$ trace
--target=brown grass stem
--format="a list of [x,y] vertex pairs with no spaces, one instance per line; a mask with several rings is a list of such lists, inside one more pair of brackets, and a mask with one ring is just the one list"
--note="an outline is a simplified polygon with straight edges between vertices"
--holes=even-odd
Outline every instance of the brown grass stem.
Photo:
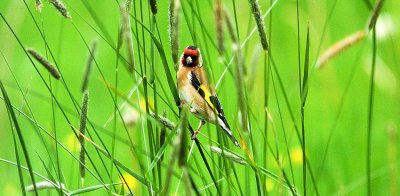
[[126,49],[128,54],[129,70],[132,74],[133,73],[135,69],[135,65],[133,43],[132,35],[131,30],[131,26],[129,13],[130,11],[130,7],[128,7],[130,3],[126,3],[126,4],[121,6],[120,8],[121,14],[121,28],[120,33],[121,37],[121,41],[125,42]]
[[362,40],[368,35],[365,31],[358,31],[358,32],[351,34],[340,40],[334,44],[326,50],[323,53],[318,59],[316,66],[320,69],[324,67],[329,61],[339,54],[343,52],[350,47],[356,44]]
[[374,7],[374,9],[373,9],[371,17],[368,24],[368,29],[370,30],[374,28],[376,24],[376,22],[378,18],[382,7],[384,2],[384,0],[379,0]]
[[224,19],[224,11],[221,0],[216,0],[215,2],[214,9],[214,13],[216,29],[217,38],[218,48],[218,52],[220,56],[223,56],[224,52],[224,27],[223,23]]

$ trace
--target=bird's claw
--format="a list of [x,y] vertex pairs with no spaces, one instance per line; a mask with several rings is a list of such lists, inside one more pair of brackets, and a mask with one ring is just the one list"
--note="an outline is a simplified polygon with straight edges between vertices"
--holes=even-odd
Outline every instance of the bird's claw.
[[181,102],[177,104],[177,106],[180,110],[183,106],[183,102]]
[[200,131],[196,131],[192,134],[191,139],[194,140],[195,140],[197,136],[197,135],[199,132]]

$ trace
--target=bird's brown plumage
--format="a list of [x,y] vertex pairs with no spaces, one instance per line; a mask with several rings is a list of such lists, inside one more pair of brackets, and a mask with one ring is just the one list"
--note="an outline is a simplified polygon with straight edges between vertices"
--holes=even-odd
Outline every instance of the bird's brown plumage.
[[198,118],[202,120],[201,124],[191,138],[195,138],[198,132],[205,121],[219,125],[225,132],[235,145],[239,147],[239,144],[233,136],[228,123],[226,119],[221,105],[213,89],[210,89],[207,79],[205,71],[203,67],[200,52],[198,48],[194,46],[189,46],[185,48],[181,58],[177,73],[177,86],[181,103],[189,106],[191,112]]
[[208,121],[216,125],[216,116],[214,111],[209,107],[207,102],[204,99],[198,92],[198,90],[193,87],[190,80],[190,74],[193,72],[199,80],[199,81],[205,88],[209,89],[206,76],[203,67],[193,67],[191,68],[180,65],[177,74],[177,85],[180,99],[186,104],[189,105],[191,111],[194,115],[200,119]]

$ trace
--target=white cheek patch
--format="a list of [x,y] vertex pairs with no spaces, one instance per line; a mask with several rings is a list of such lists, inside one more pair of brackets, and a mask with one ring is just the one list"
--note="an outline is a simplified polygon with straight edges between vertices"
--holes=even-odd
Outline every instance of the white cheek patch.
[[202,56],[199,48],[198,47],[199,59],[198,57],[199,60],[198,67],[202,67],[203,65]]

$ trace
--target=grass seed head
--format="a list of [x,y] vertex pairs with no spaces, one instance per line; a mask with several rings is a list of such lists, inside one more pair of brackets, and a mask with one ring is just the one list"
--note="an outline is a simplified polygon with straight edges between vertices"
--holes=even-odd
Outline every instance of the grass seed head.
[[257,26],[262,45],[264,50],[268,50],[268,45],[265,30],[264,25],[264,21],[261,15],[261,12],[260,7],[258,1],[259,0],[250,0],[252,12],[254,17],[256,21]]
[[150,4],[151,10],[154,15],[156,15],[158,10],[157,3],[157,1],[155,0],[150,0]]
[[129,13],[132,5],[132,0],[127,0],[125,3],[125,7],[128,13]]
[[129,12],[130,8],[126,7],[128,6],[128,3],[124,4],[126,5],[122,5],[120,10],[121,12],[121,27],[120,34],[121,42],[122,40],[125,44],[128,55],[129,67],[128,67],[131,72],[133,72],[135,69],[135,65],[133,43],[132,35],[131,30],[131,26]]
[[224,17],[224,10],[222,5],[221,0],[217,0],[215,3],[214,13],[215,17],[216,29],[217,33],[218,49],[220,56],[223,56],[224,50],[224,27],[223,23]]
[[58,80],[61,78],[59,71],[45,58],[41,55],[35,50],[31,48],[27,48],[26,51],[32,56],[41,64],[45,67],[54,78]]
[[180,19],[179,15],[180,7],[180,0],[172,0],[170,1],[169,12],[169,35],[171,52],[173,61],[175,66],[175,71],[177,68],[178,59],[179,51],[179,29]]
[[87,62],[83,78],[83,79],[81,90],[83,94],[88,88],[89,77],[91,72],[92,67],[94,59],[95,52],[97,48],[97,42],[96,40],[92,42],[92,46],[91,47],[89,56]]
[[[40,190],[45,189],[64,189],[66,188],[64,184],[59,182],[40,181],[35,184],[36,185],[36,189]],[[31,185],[29,185],[24,189],[28,192],[32,192],[34,191],[34,187],[32,183]]]
[[79,133],[79,141],[81,146],[80,153],[80,158],[79,156],[80,162],[80,168],[79,166],[80,171],[80,175],[81,179],[82,187],[84,186],[85,170],[85,141],[84,137],[85,133],[87,120],[88,106],[89,93],[87,90],[83,92],[83,96],[81,113],[80,118]]
[[244,159],[226,150],[224,150],[218,147],[214,146],[211,146],[209,147],[211,151],[221,156],[229,159],[233,161],[243,165],[247,164],[247,161]]
[[225,7],[224,9],[224,14],[223,14],[225,21],[228,32],[232,40],[233,44],[239,44],[236,42],[238,42],[236,33],[235,28],[230,15],[229,14],[228,10]]
[[66,6],[59,0],[49,0],[49,1],[61,14],[63,16],[68,19],[71,19],[71,17],[67,9],[66,10]]
[[355,33],[345,37],[345,38],[337,42],[327,49],[318,59],[316,66],[320,69],[330,60],[334,58],[335,56],[344,51],[351,46],[352,46],[360,41],[366,37],[367,33],[364,31],[359,31]]

